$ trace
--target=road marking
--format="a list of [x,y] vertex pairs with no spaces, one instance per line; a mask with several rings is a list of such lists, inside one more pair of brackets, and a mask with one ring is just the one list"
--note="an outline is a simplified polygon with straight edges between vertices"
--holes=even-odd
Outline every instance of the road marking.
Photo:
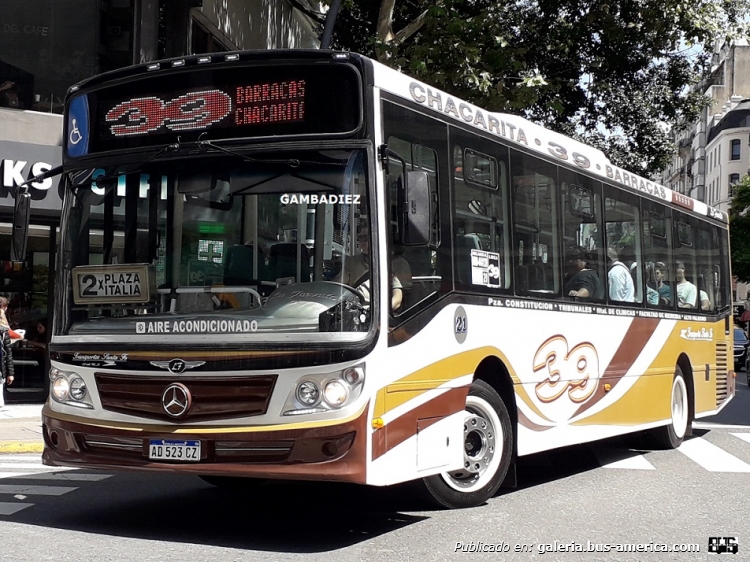
[[11,462],[11,463],[0,462],[0,471],[3,469],[37,469],[59,471],[75,470],[74,468],[64,467],[55,467],[44,465],[40,462],[36,463]]
[[702,438],[694,438],[689,440],[684,441],[677,450],[698,464],[706,470],[712,472],[721,472],[750,473],[750,465],[725,451],[719,447],[710,443]]
[[695,421],[691,426],[695,429],[715,429],[738,430],[743,430],[750,431],[750,426],[744,425],[733,425],[716,423],[708,422],[699,422]]
[[12,515],[26,508],[31,507],[34,503],[8,502],[0,502],[0,515]]
[[732,433],[730,434],[744,441],[750,443],[750,433]]
[[[97,482],[114,476],[110,474],[93,474],[71,473],[19,473],[14,478],[26,480],[40,480],[63,481]],[[5,478],[5,476],[0,476],[0,478]]]
[[78,489],[77,487],[51,486],[19,485],[0,485],[0,494],[13,494],[38,495],[59,496]]
[[593,451],[602,468],[623,469],[650,470],[657,470],[642,454],[634,453],[632,451],[613,449],[594,449]]

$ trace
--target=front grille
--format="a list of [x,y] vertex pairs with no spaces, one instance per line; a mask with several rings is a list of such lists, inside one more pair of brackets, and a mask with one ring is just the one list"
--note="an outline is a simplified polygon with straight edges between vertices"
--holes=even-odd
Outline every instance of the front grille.
[[[190,421],[262,415],[266,413],[277,375],[267,375],[247,377],[175,378],[176,377],[120,375],[105,373],[96,373],[95,378],[103,408],[110,411],[167,421]],[[179,382],[188,388],[192,397],[192,405],[186,413],[177,419],[165,413],[162,403],[162,398],[166,387],[175,382]]]
[[716,404],[718,408],[727,398],[728,394],[728,346],[727,342],[716,342]]

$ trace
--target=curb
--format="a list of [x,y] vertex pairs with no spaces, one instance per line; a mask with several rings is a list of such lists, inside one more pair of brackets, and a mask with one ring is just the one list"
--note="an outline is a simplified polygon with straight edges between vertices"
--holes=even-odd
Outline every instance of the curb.
[[6,441],[4,442],[0,442],[0,455],[12,453],[42,453],[44,446],[44,444],[40,442],[16,441]]

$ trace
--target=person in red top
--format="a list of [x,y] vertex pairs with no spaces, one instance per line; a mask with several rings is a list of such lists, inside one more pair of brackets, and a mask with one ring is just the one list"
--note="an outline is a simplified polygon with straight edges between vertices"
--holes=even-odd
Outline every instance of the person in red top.
[[8,299],[4,297],[0,297],[0,328],[5,328],[8,332],[9,337],[13,342],[24,338],[24,334],[23,331],[17,332],[11,329],[7,318],[7,310],[9,303]]

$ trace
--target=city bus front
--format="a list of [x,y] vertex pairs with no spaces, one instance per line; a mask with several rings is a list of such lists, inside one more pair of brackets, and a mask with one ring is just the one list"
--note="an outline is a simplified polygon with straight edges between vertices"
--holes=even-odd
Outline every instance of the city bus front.
[[[379,282],[370,252],[377,252],[372,183],[374,154],[370,143],[349,133],[361,126],[359,105],[335,135],[246,142],[233,124],[219,134],[206,124],[191,133],[176,135],[167,122],[154,132],[126,134],[116,127],[133,125],[133,110],[104,127],[95,117],[88,122],[89,147],[107,147],[106,157],[68,158],[63,178],[65,192],[59,251],[54,334],[50,345],[51,393],[43,413],[44,463],[52,465],[178,470],[203,475],[325,479],[364,482],[367,433],[366,358],[376,344]],[[246,114],[279,111],[238,104],[239,88],[253,92],[253,82],[238,84],[227,69],[211,73],[163,75],[160,84],[187,82],[199,84],[168,94],[155,91],[152,78],[132,82],[125,94],[107,88],[69,99],[66,136],[71,154],[73,133],[87,123],[78,105],[88,104],[88,115],[110,116],[149,93],[163,105],[183,96],[182,113],[211,105],[210,95],[232,90],[232,121]],[[315,110],[326,107],[324,92],[340,89],[342,84],[325,84],[305,68],[290,66],[283,71],[265,65],[267,92],[296,80],[307,88],[305,112],[315,128]],[[292,121],[280,125],[287,136],[300,124]],[[252,125],[241,125],[242,134],[253,135]],[[347,88],[358,87],[351,72]],[[265,135],[273,125],[260,123]]]

